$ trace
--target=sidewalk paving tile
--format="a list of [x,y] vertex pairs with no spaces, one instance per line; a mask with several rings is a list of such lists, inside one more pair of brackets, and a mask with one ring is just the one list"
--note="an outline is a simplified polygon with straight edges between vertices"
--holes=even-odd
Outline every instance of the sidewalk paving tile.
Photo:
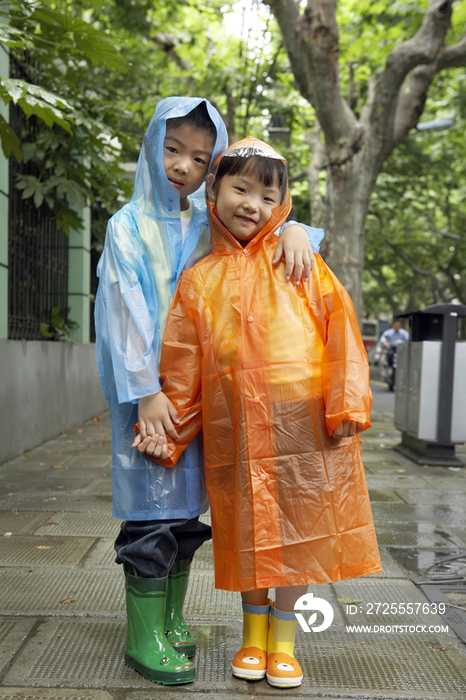
[[59,538],[13,535],[9,537],[3,536],[1,540],[0,557],[0,566],[62,566],[67,567],[74,566],[79,562],[94,543],[95,538],[81,538],[75,537]]
[[400,498],[394,491],[389,488],[381,488],[383,489],[371,488],[369,487],[368,489],[370,501],[373,502],[401,502]]
[[395,494],[401,498],[405,502],[411,504],[433,504],[462,507],[466,510],[466,487],[461,490],[441,491],[427,490],[424,488],[407,488],[404,486],[397,485],[394,488]]
[[442,527],[448,535],[448,539],[457,546],[462,547],[466,547],[466,531],[465,527],[459,527],[448,525]]
[[370,464],[374,462],[378,463],[381,462],[385,462],[397,465],[401,464],[403,460],[399,458],[396,452],[385,450],[387,449],[379,450],[380,449],[366,450],[363,445],[363,464]]
[[55,511],[68,512],[81,512],[90,513],[94,512],[111,513],[112,503],[111,495],[106,495],[88,496],[77,493],[42,491],[29,491],[25,490],[18,493],[12,494],[0,500],[0,512],[4,510],[39,510],[43,510],[49,512]]
[[98,567],[114,569],[119,571],[123,581],[123,575],[121,572],[121,568],[115,562],[114,538],[99,538],[95,543],[91,550],[86,554],[82,561],[82,565],[92,568]]
[[376,524],[376,533],[379,546],[416,547],[420,548],[427,547],[451,547],[452,543],[445,537],[446,533],[442,531],[442,535],[436,528],[434,523],[423,522],[417,523],[404,523]]
[[459,525],[464,524],[465,518],[465,512],[463,508],[458,506],[450,506],[424,503],[411,505],[403,503],[372,503],[372,512],[376,525],[384,523],[421,522],[429,522],[438,525]]
[[119,532],[120,522],[112,517],[110,513],[66,513],[54,512],[48,521],[36,530],[35,534],[40,535],[61,536],[65,535],[72,536],[86,536],[109,537],[115,538]]
[[22,645],[28,637],[36,624],[36,620],[32,619],[21,620],[15,619],[11,619],[0,617],[0,675],[11,661]]
[[393,489],[408,488],[425,489],[427,490],[433,487],[428,484],[419,476],[414,476],[407,474],[400,474],[393,471],[388,475],[382,475],[366,473],[367,484],[369,488],[384,488]]
[[7,534],[5,533],[20,534],[32,534],[45,521],[49,519],[51,515],[43,512],[13,511],[1,510],[0,508],[0,536]]
[[0,569],[0,608],[2,616],[78,616],[125,617],[124,581],[119,569],[115,565],[115,571],[107,572],[103,575],[101,571],[53,568],[28,570],[10,567]]
[[113,700],[113,696],[109,693],[103,690],[96,690],[83,688],[79,689],[50,689],[40,688],[0,687],[0,700]]
[[80,491],[81,494],[90,495],[97,495],[112,496],[112,484],[111,479],[91,479]]
[[381,578],[386,579],[399,579],[405,577],[406,575],[404,571],[397,563],[384,547],[379,549],[379,550],[383,571],[364,577],[353,579],[355,581],[377,579]]

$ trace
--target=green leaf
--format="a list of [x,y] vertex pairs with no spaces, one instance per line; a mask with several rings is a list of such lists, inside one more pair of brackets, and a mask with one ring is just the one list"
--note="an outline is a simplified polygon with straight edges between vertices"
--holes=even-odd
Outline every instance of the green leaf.
[[71,134],[70,124],[73,120],[71,115],[65,113],[63,110],[72,110],[71,105],[65,100],[51,92],[22,80],[16,79],[2,79],[0,82],[0,96],[6,104],[11,100],[21,108],[28,118],[34,113],[50,127],[56,123]]
[[66,235],[69,235],[70,230],[79,231],[83,230],[84,226],[83,218],[78,215],[73,209],[62,205],[57,207],[56,216],[57,226],[65,231]]
[[22,84],[25,81],[20,81],[13,79],[0,79],[0,95],[3,99],[6,105],[12,99],[15,103],[23,96],[24,92],[24,88]]
[[49,324],[47,323],[42,322],[41,324],[40,322],[40,332],[42,336],[49,338],[53,338],[53,333],[49,332]]
[[20,142],[17,136],[1,114],[0,115],[0,132],[1,144],[4,156],[8,158],[12,153],[19,162],[23,157],[23,153],[21,149]]
[[25,90],[27,90],[28,94],[32,95],[38,98],[42,101],[50,104],[55,107],[62,109],[72,110],[71,105],[63,98],[40,87],[24,81],[16,80],[16,83],[21,84]]
[[44,198],[44,189],[42,183],[41,185],[37,187],[34,193],[34,199],[33,197],[34,204],[36,208],[39,208],[43,202]]
[[20,30],[12,26],[0,22],[0,42],[10,48],[24,48],[32,44],[30,35],[26,32]]
[[24,188],[22,196],[22,199],[27,199],[33,196],[36,188],[32,186],[28,186]]

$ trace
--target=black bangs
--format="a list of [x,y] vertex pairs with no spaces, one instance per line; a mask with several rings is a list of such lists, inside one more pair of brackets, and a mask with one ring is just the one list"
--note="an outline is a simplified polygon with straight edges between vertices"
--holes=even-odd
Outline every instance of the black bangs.
[[280,160],[276,158],[271,158],[258,155],[254,155],[250,157],[242,156],[224,156],[219,163],[216,175],[217,185],[225,175],[232,176],[240,174],[256,176],[260,182],[267,187],[277,186],[282,193],[286,189],[287,179],[286,165]]
[[202,102],[185,116],[172,118],[167,119],[166,126],[166,132],[167,134],[172,130],[176,129],[182,126],[187,125],[210,135],[215,143],[217,135],[217,131],[215,126],[209,115],[205,102]]

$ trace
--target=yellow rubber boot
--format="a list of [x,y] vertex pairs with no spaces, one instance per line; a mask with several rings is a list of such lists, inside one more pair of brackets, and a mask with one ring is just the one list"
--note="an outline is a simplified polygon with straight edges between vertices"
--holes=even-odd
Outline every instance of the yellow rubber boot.
[[232,669],[233,673],[236,677],[255,680],[265,678],[267,667],[267,639],[269,623],[270,599],[266,606],[254,606],[243,603],[243,644],[241,648],[234,657],[232,664]]
[[267,647],[268,658],[267,663],[267,681],[274,687],[287,688],[300,686],[303,678],[302,670],[294,655],[294,647],[297,621],[293,613],[279,611],[275,609],[272,602]]

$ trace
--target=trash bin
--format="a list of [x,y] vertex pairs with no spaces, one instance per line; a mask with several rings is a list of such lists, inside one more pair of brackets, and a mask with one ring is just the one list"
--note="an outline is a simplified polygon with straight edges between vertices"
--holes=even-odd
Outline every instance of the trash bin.
[[458,341],[458,319],[466,316],[466,305],[438,304],[419,310],[398,314],[397,318],[409,318],[410,342],[398,345],[395,391],[395,426],[402,431],[402,442],[393,448],[417,463],[438,466],[466,466],[455,455],[455,445],[466,442],[466,342]]

